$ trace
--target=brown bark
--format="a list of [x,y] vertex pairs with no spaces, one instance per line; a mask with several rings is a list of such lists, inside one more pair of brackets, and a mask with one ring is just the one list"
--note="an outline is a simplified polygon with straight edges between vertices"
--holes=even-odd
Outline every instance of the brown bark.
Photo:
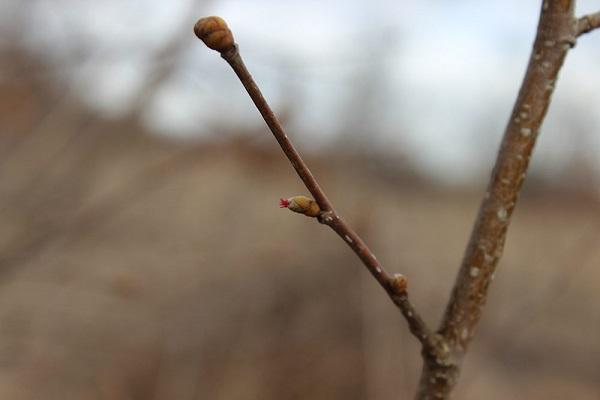
[[503,251],[508,227],[522,186],[537,137],[551,100],[558,74],[569,49],[574,46],[577,34],[574,16],[574,0],[548,0],[543,2],[536,37],[525,76],[517,99],[505,131],[485,197],[482,202],[439,332],[449,349],[448,358],[440,362],[425,359],[417,399],[444,399],[448,397],[456,381],[456,376],[482,314],[488,295],[488,290]]

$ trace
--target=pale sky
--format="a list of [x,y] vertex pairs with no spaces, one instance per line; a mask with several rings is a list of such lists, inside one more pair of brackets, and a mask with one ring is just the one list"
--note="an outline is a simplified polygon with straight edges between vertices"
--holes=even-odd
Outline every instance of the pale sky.
[[[152,1],[146,0],[66,1],[69,7],[57,7],[54,1],[37,0],[32,17],[34,25],[45,27],[25,33],[32,47],[58,56],[69,51],[70,42],[85,43],[90,50],[88,62],[83,62],[72,80],[90,106],[114,116],[124,111],[146,75],[146,55],[178,31],[189,32],[184,60],[175,79],[164,86],[148,113],[148,122],[166,135],[206,135],[215,124],[224,121],[232,126],[260,126],[260,118],[227,65],[214,53],[206,49],[192,34],[193,21],[204,15],[220,15],[229,22],[249,68],[275,108],[290,105],[297,111],[290,123],[290,134],[303,146],[324,144],[341,134],[345,109],[365,85],[374,87],[365,115],[352,115],[351,126],[364,124],[376,133],[378,145],[407,154],[435,175],[451,181],[467,180],[478,174],[482,162],[490,165],[524,73],[536,26],[541,1],[534,0],[474,1],[411,0],[347,1],[228,0],[196,2],[194,15],[188,15],[193,0]],[[559,173],[573,148],[573,130],[592,130],[594,134],[586,137],[585,156],[600,166],[600,31],[581,37],[576,48],[570,53],[559,80],[552,105],[535,155],[548,171]],[[577,14],[600,10],[600,0],[579,0]]]

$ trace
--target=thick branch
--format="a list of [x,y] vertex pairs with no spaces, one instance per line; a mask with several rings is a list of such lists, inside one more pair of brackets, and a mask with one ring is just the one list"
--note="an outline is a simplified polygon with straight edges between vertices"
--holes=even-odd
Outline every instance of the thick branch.
[[574,1],[564,0],[545,0],[543,4],[536,37],[525,77],[504,135],[486,195],[481,205],[457,279],[439,331],[449,341],[455,362],[460,361],[470,342],[486,301],[489,287],[503,250],[508,226],[522,186],[536,140],[550,102],[559,70],[569,49],[574,45],[575,38],[573,13]]
[[410,330],[422,344],[424,349],[432,347],[431,334],[429,329],[408,299],[406,288],[406,278],[400,275],[390,276],[385,270],[372,252],[365,243],[336,212],[333,206],[285,132],[245,65],[229,29],[223,20],[217,17],[208,17],[198,21],[195,27],[196,35],[211,48],[220,52],[223,59],[227,61],[242,83],[279,144],[282,150],[309,191],[313,196],[321,211],[317,217],[319,221],[333,229],[355,253],[397,306],[407,320]]
[[575,31],[576,37],[584,34],[590,32],[595,29],[600,28],[600,11],[595,13],[586,15],[578,19],[576,23]]
[[539,130],[546,114],[558,74],[568,51],[575,43],[578,25],[573,16],[574,0],[544,0],[543,3],[535,41],[526,73],[503,138],[485,197],[481,205],[439,332],[449,347],[449,357],[446,363],[425,359],[418,392],[416,399],[448,399],[455,384],[462,360],[479,321],[498,262],[502,254],[508,228],[529,163]]

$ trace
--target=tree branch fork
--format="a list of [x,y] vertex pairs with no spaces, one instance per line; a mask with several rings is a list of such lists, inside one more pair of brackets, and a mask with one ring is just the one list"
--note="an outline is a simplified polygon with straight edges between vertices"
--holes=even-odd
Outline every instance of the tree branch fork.
[[208,47],[221,53],[221,57],[231,66],[243,85],[294,169],[315,200],[300,195],[281,200],[281,206],[317,219],[320,223],[328,226],[349,246],[388,295],[406,320],[410,331],[421,343],[424,363],[416,399],[448,399],[457,381],[461,362],[472,338],[487,299],[488,289],[503,251],[507,231],[528,167],[530,158],[553,92],[559,71],[569,49],[574,46],[577,38],[600,27],[600,12],[574,18],[574,0],[543,0],[537,32],[526,73],[503,138],[487,191],[482,203],[440,327],[435,332],[426,324],[409,299],[406,278],[400,274],[389,275],[363,240],[337,212],[284,130],[245,65],[230,30],[224,20],[218,17],[201,18],[195,25],[194,32]]

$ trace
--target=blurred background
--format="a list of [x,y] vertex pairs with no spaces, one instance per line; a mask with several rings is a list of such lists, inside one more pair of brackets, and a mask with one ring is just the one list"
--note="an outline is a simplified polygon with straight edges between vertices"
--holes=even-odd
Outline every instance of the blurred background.
[[[333,233],[313,221],[277,208],[278,198],[306,193],[227,64],[194,37],[192,26],[201,15],[220,15],[229,21],[250,70],[339,211],[369,243],[388,271],[407,275],[413,300],[429,323],[436,326],[443,312],[502,134],[526,66],[538,19],[539,1],[347,1],[197,0],[149,1],[3,0],[0,5],[0,397],[4,399],[369,399],[411,398],[420,372],[419,348],[393,305],[353,255]],[[541,135],[484,317],[466,361],[455,398],[599,399],[600,393],[599,300],[600,154],[600,32],[582,37],[565,64]],[[600,0],[578,0],[578,15],[600,9]]]

